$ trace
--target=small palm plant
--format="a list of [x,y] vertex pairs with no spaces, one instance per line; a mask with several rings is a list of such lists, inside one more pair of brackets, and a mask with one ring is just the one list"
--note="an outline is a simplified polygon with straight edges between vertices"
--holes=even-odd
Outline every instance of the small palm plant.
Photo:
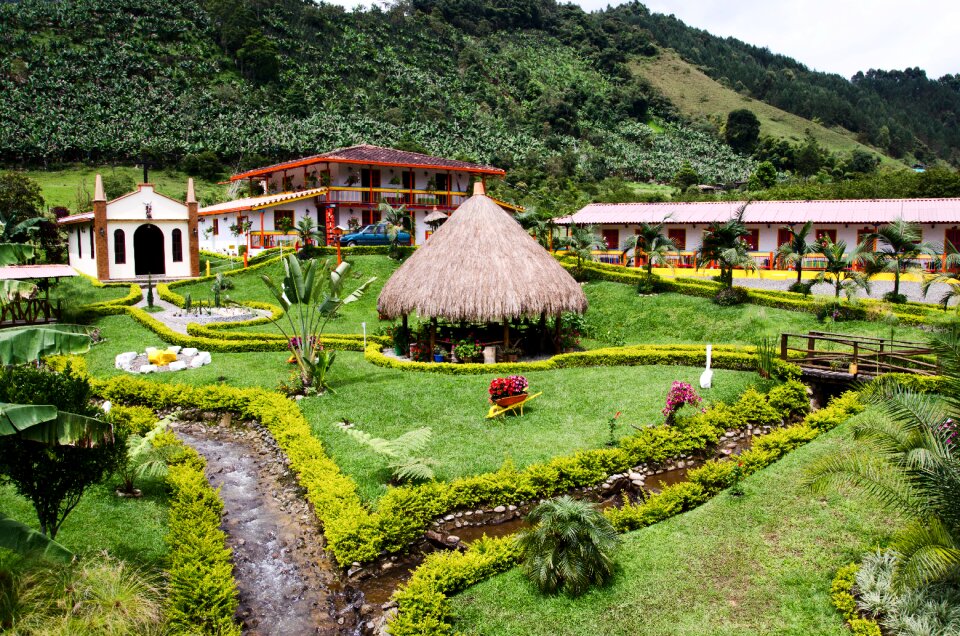
[[602,250],[607,249],[607,245],[603,238],[599,235],[595,226],[571,226],[569,235],[561,238],[559,242],[560,246],[568,249],[577,257],[577,275],[582,274],[583,262],[592,260],[594,250]]
[[714,261],[720,269],[720,282],[728,289],[733,287],[733,270],[738,267],[748,271],[756,270],[756,263],[749,252],[749,247],[744,237],[750,235],[743,221],[743,216],[746,209],[746,204],[739,208],[735,215],[730,220],[723,222],[716,222],[709,225],[704,233],[700,249],[696,253],[696,265],[699,270]]
[[157,423],[155,427],[144,435],[131,434],[126,441],[127,449],[126,456],[121,462],[117,472],[122,482],[118,491],[126,495],[136,495],[135,482],[144,479],[153,479],[164,477],[167,473],[167,462],[170,447],[166,446],[158,447],[153,444],[156,436],[167,429],[169,421],[165,419]]
[[410,214],[403,205],[398,207],[394,207],[384,202],[380,202],[379,207],[383,220],[386,222],[386,230],[390,245],[389,256],[395,260],[399,260],[401,254],[399,237],[401,232],[406,230],[410,222]]
[[817,276],[816,283],[826,282],[834,286],[835,298],[839,298],[842,291],[849,301],[854,298],[858,290],[862,289],[869,294],[870,290],[870,283],[867,274],[853,270],[855,265],[864,261],[867,250],[865,244],[861,244],[847,254],[847,245],[844,241],[832,242],[829,237],[823,237],[819,244],[819,248],[824,257],[825,263],[824,268]]
[[296,232],[299,240],[302,246],[307,246],[311,245],[313,241],[318,241],[321,236],[319,228],[310,216],[306,216],[297,223]]
[[[921,286],[922,293],[925,298],[934,284],[946,284],[948,288],[938,302],[945,311],[953,298],[960,298],[960,253],[954,245],[948,240],[944,246],[946,257],[945,265],[947,270],[931,275],[925,276]],[[957,311],[960,312],[960,304],[957,304]]]
[[374,437],[363,431],[353,428],[344,428],[345,432],[355,440],[368,447],[376,453],[386,458],[388,467],[392,472],[394,480],[398,482],[431,480],[435,477],[431,466],[436,464],[435,460],[425,456],[425,450],[432,437],[432,430],[428,427],[422,427],[408,432],[392,440]]
[[517,222],[541,244],[545,249],[552,249],[556,235],[556,226],[551,216],[547,215],[534,208],[530,208],[514,216]]
[[639,232],[624,241],[623,249],[632,253],[635,267],[641,253],[647,257],[646,272],[648,278],[652,277],[652,269],[655,265],[659,267],[672,267],[672,263],[668,257],[671,254],[679,255],[679,250],[674,241],[664,234],[665,222],[658,223],[640,223]]
[[891,302],[905,302],[905,297],[899,293],[901,273],[917,267],[917,258],[921,256],[936,257],[936,249],[931,243],[922,241],[922,230],[918,223],[908,222],[900,217],[881,227],[867,237],[867,241],[876,240],[877,250],[864,256],[870,273],[889,272],[894,273],[894,289],[884,297]]
[[799,230],[791,226],[784,226],[784,230],[789,233],[789,240],[778,247],[776,254],[787,265],[793,265],[797,273],[796,286],[802,285],[803,258],[817,251],[819,247],[815,241],[811,242],[807,240],[812,230],[812,221],[807,221]]
[[587,591],[591,586],[603,584],[611,578],[615,569],[615,554],[621,540],[613,527],[603,514],[592,504],[565,496],[540,503],[528,516],[527,520],[533,527],[520,533],[518,542],[523,554],[523,570],[542,592],[550,594],[561,592],[577,596]]
[[816,492],[835,486],[855,486],[872,496],[888,509],[905,517],[909,523],[895,536],[891,546],[897,556],[895,583],[899,588],[918,587],[960,575],[960,466],[954,422],[960,421],[960,332],[955,328],[951,333],[933,339],[932,346],[939,356],[946,388],[942,396],[918,394],[892,382],[880,382],[867,391],[867,398],[886,416],[868,421],[855,428],[855,434],[860,441],[858,447],[841,455],[828,456],[810,468],[807,480]]

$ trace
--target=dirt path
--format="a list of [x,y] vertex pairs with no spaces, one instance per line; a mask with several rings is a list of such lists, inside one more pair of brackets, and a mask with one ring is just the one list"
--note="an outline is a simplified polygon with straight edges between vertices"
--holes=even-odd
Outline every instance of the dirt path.
[[344,593],[338,573],[323,549],[324,538],[308,505],[300,495],[299,488],[279,449],[268,432],[258,427],[205,426],[198,423],[180,423],[176,428],[177,435],[207,459],[207,475],[212,485],[220,488],[220,495],[225,504],[224,527],[231,547],[240,599],[239,615],[247,635],[255,636],[323,634],[336,635],[358,634],[358,609],[363,597]]

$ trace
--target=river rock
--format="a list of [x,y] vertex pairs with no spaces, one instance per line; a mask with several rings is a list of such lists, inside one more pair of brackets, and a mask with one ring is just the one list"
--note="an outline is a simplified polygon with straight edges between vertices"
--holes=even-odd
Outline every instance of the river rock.
[[132,362],[138,355],[136,352],[123,352],[125,353],[118,354],[115,358],[115,367],[118,369],[124,369],[129,366]]
[[198,349],[189,347],[187,348],[182,349],[182,354],[185,356],[189,357],[196,356],[198,353]]
[[168,367],[169,371],[180,371],[186,369],[186,362],[180,360],[170,363]]
[[148,364],[140,367],[139,372],[142,374],[147,374],[157,372],[157,365]]
[[451,534],[446,537],[445,541],[448,545],[455,546],[460,543],[460,537]]
[[506,507],[502,505],[499,505],[493,509],[493,512],[498,514],[506,512]]

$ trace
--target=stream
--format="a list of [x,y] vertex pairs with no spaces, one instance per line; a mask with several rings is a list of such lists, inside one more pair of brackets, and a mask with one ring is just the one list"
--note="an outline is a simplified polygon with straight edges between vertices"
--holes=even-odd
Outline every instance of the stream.
[[268,636],[317,634],[333,636],[359,634],[361,594],[342,585],[339,571],[323,549],[324,539],[311,509],[304,499],[282,453],[268,433],[258,427],[207,426],[191,423],[180,423],[175,428],[177,436],[201,454],[207,461],[207,477],[212,486],[219,489],[224,505],[223,529],[228,535],[227,543],[233,552],[234,573],[239,593],[238,618],[242,621],[243,633],[252,636]]

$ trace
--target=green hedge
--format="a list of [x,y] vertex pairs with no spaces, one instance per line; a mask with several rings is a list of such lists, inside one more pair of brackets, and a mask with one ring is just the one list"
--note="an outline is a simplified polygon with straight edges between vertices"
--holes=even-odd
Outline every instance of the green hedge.
[[858,564],[850,564],[839,569],[831,585],[831,599],[833,604],[843,616],[855,636],[883,636],[879,626],[874,620],[862,618],[859,613],[855,599],[852,592],[855,584],[855,577],[859,568]]
[[[456,375],[462,375],[519,373],[566,368],[575,368],[605,366],[642,366],[647,365],[704,366],[706,361],[706,350],[704,345],[635,345],[561,354],[543,361],[487,364],[471,363],[463,364],[418,362],[399,359],[384,355],[379,345],[368,345],[364,355],[367,361],[378,366],[407,371],[418,371]],[[713,347],[712,364],[713,368],[752,371],[757,369],[757,358],[754,347],[739,347],[723,345]],[[799,378],[800,370],[797,366],[774,358],[775,373],[783,379]]]
[[[892,305],[876,299],[862,299],[854,303],[842,300],[840,304],[851,319],[866,320],[880,320],[886,311],[892,312],[902,324],[918,326],[932,323],[943,311],[934,305],[914,302]],[[801,294],[793,292],[747,288],[747,296],[750,303],[770,307],[816,314],[823,302],[832,302],[832,298],[816,297],[806,297]],[[595,262],[584,262],[581,269],[581,278],[614,282],[635,285],[645,278],[646,274],[643,270]],[[659,279],[664,291],[707,298],[712,298],[721,288],[720,283],[710,280],[679,277]],[[568,256],[559,256],[559,260],[566,269],[573,271],[577,270],[576,262]]]
[[[356,246],[354,247],[342,247],[340,251],[345,258],[352,256],[379,255],[390,255],[391,246]],[[301,251],[307,258],[313,258],[319,256],[329,256],[336,255],[337,251],[335,246],[311,246],[306,248],[302,248]],[[405,258],[412,254],[418,247],[415,246],[400,246],[398,249],[403,258]]]
[[[847,393],[833,401],[822,411],[808,415],[803,423],[774,431],[767,435],[755,438],[752,448],[736,458],[711,461],[689,473],[689,481],[665,487],[662,492],[639,504],[604,512],[619,531],[625,531],[654,524],[700,505],[730,485],[735,461],[742,462],[747,473],[755,472],[775,462],[785,454],[816,437],[828,424],[832,428],[863,409],[854,393]],[[412,636],[422,634],[453,634],[453,619],[448,597],[482,580],[519,564],[521,555],[512,536],[475,542],[465,553],[435,553],[428,556],[406,584],[399,588],[392,598],[398,603],[398,614],[390,624],[390,632],[395,636]],[[713,414],[709,411],[698,419],[729,421],[731,415],[746,416],[736,411],[756,402],[756,395],[751,395],[731,407],[726,407]],[[776,401],[796,399],[799,394],[797,387],[789,387],[776,397]],[[810,420],[816,415],[820,415],[815,426]],[[768,396],[768,403],[774,400]]]
[[131,306],[137,304],[142,298],[142,289],[136,284],[129,284],[129,291],[125,297],[83,306],[82,310],[93,315],[109,315],[123,312],[125,307]]
[[238,601],[230,550],[226,545],[226,535],[221,529],[223,506],[217,491],[210,487],[204,473],[206,462],[197,452],[178,441],[171,433],[165,436],[165,442],[179,447],[182,451],[180,457],[169,466],[167,482],[171,489],[169,504],[169,530],[165,539],[169,547],[168,566],[168,591],[166,599],[166,612],[170,633],[186,635],[202,634],[239,635],[242,631],[234,619]]

